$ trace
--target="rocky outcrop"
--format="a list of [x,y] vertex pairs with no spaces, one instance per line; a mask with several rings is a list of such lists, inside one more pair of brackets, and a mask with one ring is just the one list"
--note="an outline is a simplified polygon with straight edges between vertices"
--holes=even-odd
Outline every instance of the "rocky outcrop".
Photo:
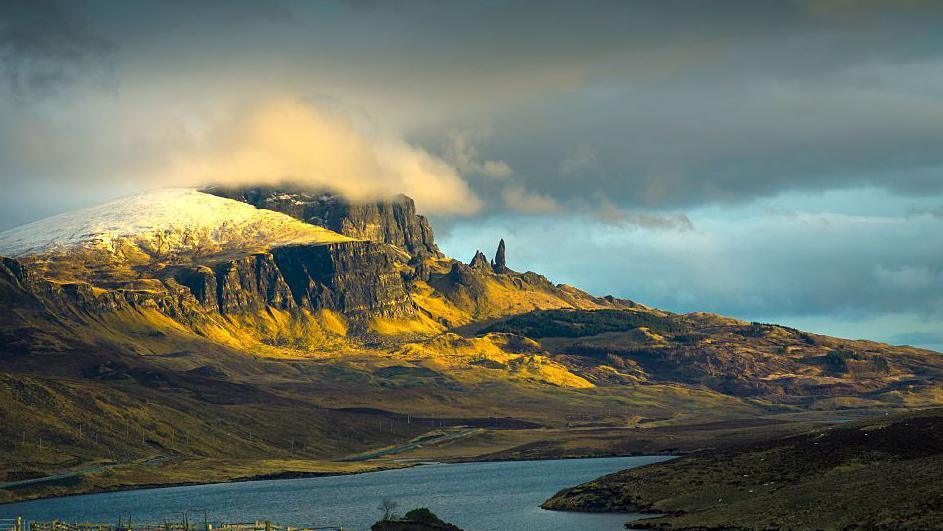
[[218,306],[220,312],[229,313],[253,309],[260,309],[267,306],[285,310],[295,307],[293,296],[282,274],[276,264],[272,254],[262,253],[237,259],[217,266],[215,270]]
[[205,266],[183,268],[174,275],[174,279],[189,290],[192,295],[204,308],[225,313],[235,313],[260,309],[267,306],[285,310],[300,308],[311,310],[331,309],[353,316],[360,314],[391,316],[412,315],[413,311],[403,280],[387,247],[373,242],[352,241],[331,244],[287,246],[217,264],[212,269]]
[[487,258],[479,249],[474,256],[469,265],[472,269],[481,270],[485,270],[491,267]]
[[353,202],[331,192],[306,190],[296,187],[284,186],[278,187],[227,188],[214,187],[203,190],[208,193],[245,202],[255,206],[284,213],[302,221],[321,226],[350,237],[386,243],[396,246],[413,255],[443,257],[434,241],[433,233],[428,221],[424,216],[417,214],[414,201],[405,195],[399,195],[392,199],[362,202]]
[[286,246],[272,251],[275,263],[283,276],[297,304],[306,308],[324,308],[338,311],[349,315],[366,313],[389,317],[413,315],[414,308],[408,296],[402,277],[397,270],[392,252],[384,245],[373,242],[354,241],[315,246]]
[[511,270],[506,267],[506,254],[505,243],[503,239],[501,239],[498,245],[495,257],[492,263],[492,267],[495,273],[499,273],[501,274],[510,272]]
[[31,276],[25,266],[17,260],[0,256],[0,300],[4,301],[17,302],[25,301],[31,298],[27,286],[31,280]]
[[409,261],[408,265],[412,270],[405,272],[405,279],[412,281],[428,281],[432,274],[433,270],[428,260],[420,256],[416,256]]
[[210,268],[206,266],[195,266],[183,268],[174,275],[174,280],[189,290],[198,303],[206,309],[215,311],[219,311],[219,297],[217,284],[216,273]]
[[129,289],[102,289],[85,282],[57,282],[48,280],[32,272],[30,266],[18,260],[0,257],[0,301],[5,304],[60,315],[70,313],[105,313],[134,308],[143,309],[154,309],[170,315],[178,315],[187,311],[183,300],[188,294],[169,288],[164,291],[156,291]]
[[460,262],[456,261],[445,278],[453,289],[447,290],[442,290],[451,296],[453,291],[457,291],[473,300],[477,299],[484,296],[486,291],[485,286],[485,278],[480,270]]
[[14,259],[0,256],[0,277],[4,278],[13,283],[19,285],[25,282],[29,279],[29,275],[28,271],[24,265],[18,261]]

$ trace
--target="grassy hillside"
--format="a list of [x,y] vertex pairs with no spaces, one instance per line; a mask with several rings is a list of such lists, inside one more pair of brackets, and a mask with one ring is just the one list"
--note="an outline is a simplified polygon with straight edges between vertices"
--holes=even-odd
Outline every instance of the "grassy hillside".
[[[707,314],[673,314],[612,297],[597,297],[533,273],[492,266],[482,254],[470,265],[440,256],[427,225],[406,203],[345,213],[371,226],[372,241],[355,240],[303,223],[305,209],[322,207],[320,196],[308,196],[304,206],[278,195],[289,215],[261,212],[240,202],[197,196],[243,213],[236,228],[218,207],[201,213],[177,212],[175,201],[164,201],[159,213],[117,220],[109,208],[79,215],[88,231],[46,222],[38,235],[24,229],[20,235],[54,251],[64,237],[67,252],[44,251],[20,260],[0,260],[0,483],[89,468],[97,468],[65,483],[0,489],[0,500],[120,487],[285,474],[350,471],[392,465],[388,454],[354,467],[343,458],[372,451],[440,459],[525,458],[687,451],[758,439],[763,433],[792,434],[801,423],[849,415],[943,404],[943,356],[930,351],[820,336],[774,325],[749,323]],[[440,430],[462,430],[462,425],[475,429],[454,440]]]
[[613,474],[557,494],[543,505],[547,509],[589,511],[638,511],[670,514],[632,524],[636,527],[666,529],[939,529],[943,524],[943,410],[937,409],[872,419],[728,449],[708,451],[667,462]]
[[594,311],[569,310],[543,310],[515,316],[505,319],[486,328],[483,332],[502,332],[518,334],[535,338],[560,337],[574,338],[595,336],[609,332],[621,332],[643,328],[659,334],[676,334],[685,331],[683,323],[676,317],[659,312],[606,309]]
[[[472,457],[527,444],[548,435],[532,428],[520,437],[499,435],[506,429],[491,420],[508,417],[564,431],[570,426],[601,425],[616,430],[638,423],[640,419],[693,419],[720,415],[746,417],[766,412],[766,406],[713,392],[674,385],[654,385],[638,388],[593,384],[556,361],[533,340],[505,333],[472,338],[446,333],[431,338],[371,346],[362,339],[335,333],[336,348],[302,351],[303,356],[289,356],[299,345],[252,349],[252,341],[232,341],[265,332],[250,315],[224,321],[228,341],[200,334],[157,312],[116,312],[92,317],[76,313],[71,319],[57,318],[20,306],[1,326],[19,340],[0,347],[0,483],[95,467],[118,465],[65,482],[0,490],[0,500],[141,485],[223,480],[282,473],[325,473],[395,465],[388,460],[341,466],[335,460],[357,453],[390,446],[448,426],[484,425],[488,434],[506,442],[468,452],[454,442],[442,457]],[[619,443],[618,431],[590,443],[589,454],[601,455],[632,450]],[[558,430],[561,456],[572,438]],[[272,311],[269,318],[278,323],[279,313]]]
[[724,394],[816,409],[840,409],[870,407],[925,407],[940,404],[943,397],[939,383],[943,377],[943,355],[922,349],[827,337],[776,325],[745,322],[708,314],[672,314],[644,308],[588,310],[575,309],[545,310],[509,317],[492,323],[481,332],[510,332],[535,338],[543,349],[574,372],[594,383],[604,382],[629,384],[669,382],[703,386]]

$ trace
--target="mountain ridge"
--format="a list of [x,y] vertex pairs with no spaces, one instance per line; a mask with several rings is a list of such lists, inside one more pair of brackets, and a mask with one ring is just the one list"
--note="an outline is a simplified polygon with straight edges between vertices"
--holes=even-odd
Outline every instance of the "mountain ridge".
[[[502,425],[551,427],[566,441],[583,426],[603,429],[589,454],[626,449],[626,430],[787,414],[816,416],[819,410],[872,411],[943,404],[943,356],[929,351],[821,336],[787,328],[697,313],[675,314],[610,296],[597,297],[530,272],[515,272],[509,265],[514,253],[501,240],[491,261],[480,251],[467,263],[440,255],[428,224],[404,200],[344,206],[331,222],[352,233],[346,235],[249,202],[187,189],[188,208],[241,212],[251,229],[258,220],[278,220],[246,232],[249,240],[226,233],[227,217],[188,212],[158,216],[168,224],[157,227],[128,215],[130,225],[147,230],[111,230],[107,246],[94,230],[82,230],[68,253],[52,246],[0,260],[0,376],[0,392],[10,396],[0,415],[17,421],[0,425],[0,462],[18,475],[38,474],[72,462],[169,453],[202,459],[226,455],[222,446],[206,452],[173,436],[172,415],[203,415],[203,430],[237,438],[279,426],[256,444],[240,445],[239,456],[254,461],[272,452],[299,458],[301,449],[284,449],[282,431],[309,442],[307,458],[336,459],[347,449],[401,441],[431,429],[407,424],[398,432],[380,429],[370,411],[391,411],[451,423],[513,417]],[[298,205],[301,216],[346,203],[314,191],[295,201],[296,190],[239,191],[279,210]],[[73,417],[90,424],[126,423],[153,434],[138,441],[119,439],[91,444],[81,438]],[[528,449],[548,436],[542,428],[522,428],[518,436],[483,433],[477,452],[515,454],[515,444]],[[42,412],[32,432],[58,448],[52,453],[16,443],[19,409]],[[77,397],[76,388],[93,390],[112,400],[138,404],[134,418],[104,406],[92,413]],[[214,425],[213,417],[232,419],[213,404],[241,404],[238,418],[250,428]],[[164,232],[201,226],[211,242]],[[321,418],[314,433],[300,427],[309,408]],[[326,427],[334,421],[356,426],[357,439]],[[42,411],[32,397],[41,395],[57,408]],[[156,234],[162,234],[163,252],[152,252]],[[578,451],[559,443],[565,456]],[[214,222],[190,223],[188,215]],[[106,207],[111,217],[122,208]]]
[[[122,239],[138,241],[138,247],[154,254],[177,251],[210,252],[225,247],[263,248],[294,243],[326,243],[354,239],[308,223],[300,223],[286,215],[267,209],[249,208],[237,202],[226,201],[193,189],[161,189],[134,195],[83,209],[68,212],[0,232],[0,253],[13,257],[52,253],[71,248],[85,246],[100,247],[111,252],[119,252]],[[158,241],[161,236],[178,238],[167,242]],[[160,249],[161,245],[170,248],[165,251]]]
[[206,193],[243,202],[259,208],[283,213],[301,221],[326,228],[349,237],[383,242],[400,248],[412,255],[444,257],[435,242],[432,230],[427,218],[417,213],[414,201],[407,196],[401,194],[387,200],[351,202],[341,195],[324,190],[308,190],[288,185],[265,187],[232,187],[212,186],[200,190]]

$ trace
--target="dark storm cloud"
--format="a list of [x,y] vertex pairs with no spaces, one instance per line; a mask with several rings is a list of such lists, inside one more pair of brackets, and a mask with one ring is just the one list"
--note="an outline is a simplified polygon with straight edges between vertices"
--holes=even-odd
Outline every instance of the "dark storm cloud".
[[[444,155],[451,133],[486,126],[492,133],[478,150],[481,160],[511,176],[502,183],[469,173],[468,178],[493,209],[564,210],[604,196],[621,208],[678,208],[719,201],[741,201],[788,191],[878,186],[901,194],[943,193],[943,39],[943,4],[938,2],[846,0],[681,2],[663,0],[627,2],[301,2],[157,2],[7,3],[2,42],[7,83],[20,97],[39,98],[72,82],[90,68],[115,60],[126,98],[147,87],[152,106],[168,102],[194,115],[221,101],[249,99],[267,94],[338,100],[364,109],[371,118]],[[105,135],[127,136],[127,131],[100,131]]]
[[[874,2],[791,4],[756,3],[734,9],[738,16],[722,18],[724,3],[703,3],[714,7],[713,13],[665,10],[646,22],[640,32],[606,49],[601,57],[589,58],[580,84],[571,89],[542,94],[494,118],[492,143],[500,148],[486,155],[507,161],[522,174],[528,185],[561,199],[600,191],[619,204],[651,207],[688,206],[717,201],[739,201],[795,189],[818,190],[876,185],[898,193],[921,194],[943,192],[943,37],[940,32],[943,4],[906,5]],[[591,149],[594,162],[575,176],[567,164],[578,149]],[[620,53],[619,44],[628,45],[629,53]]]
[[[248,176],[253,167],[225,160],[291,153],[273,166],[288,174],[316,170],[324,158],[296,157],[295,140],[320,137],[333,146],[338,132],[362,150],[339,168],[368,168],[373,181],[427,174],[416,188],[435,192],[449,182],[459,194],[442,194],[420,206],[428,213],[474,213],[472,218],[436,218],[436,228],[454,242],[492,239],[550,216],[556,237],[552,254],[541,246],[548,231],[529,232],[514,248],[531,248],[532,268],[594,291],[610,291],[674,309],[713,309],[748,318],[875,318],[909,312],[915,322],[893,322],[894,331],[917,331],[942,321],[940,215],[943,187],[943,2],[912,0],[674,1],[395,2],[91,1],[2,3],[0,23],[0,146],[0,229],[66,209],[169,183],[179,166]],[[264,112],[273,101],[305,102],[298,114],[320,117],[298,130],[272,126],[260,139],[240,130],[240,116]],[[763,202],[776,216],[730,213]],[[799,193],[804,204],[825,196],[827,203],[783,205]],[[469,208],[441,208],[451,200]],[[250,137],[235,142],[226,131]]]
[[34,101],[58,92],[68,87],[86,75],[94,77],[101,81],[107,78],[110,58],[115,48],[114,44],[90,31],[81,17],[63,10],[60,5],[51,0],[8,0],[0,4],[0,72],[4,89],[16,100]]

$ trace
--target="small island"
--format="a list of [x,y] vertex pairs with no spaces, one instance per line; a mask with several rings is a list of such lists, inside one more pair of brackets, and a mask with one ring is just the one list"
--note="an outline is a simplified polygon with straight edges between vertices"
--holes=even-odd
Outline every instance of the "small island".
[[391,511],[396,506],[384,501],[381,507],[386,513],[383,518],[371,527],[371,531],[462,531],[462,529],[452,524],[445,522],[427,508],[418,508],[408,511],[404,516],[400,517],[393,515]]

